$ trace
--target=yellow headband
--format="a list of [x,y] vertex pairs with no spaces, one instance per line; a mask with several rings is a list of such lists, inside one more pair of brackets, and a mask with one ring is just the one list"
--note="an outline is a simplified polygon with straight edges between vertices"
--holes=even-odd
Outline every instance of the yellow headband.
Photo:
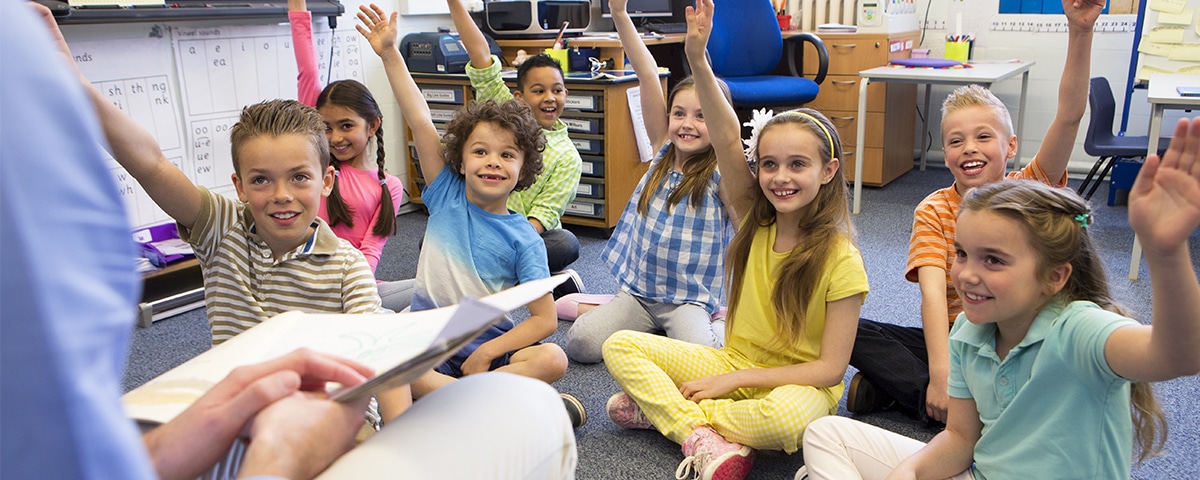
[[811,114],[805,112],[792,110],[793,111],[786,111],[779,114],[779,116],[788,115],[794,115],[803,117],[808,119],[818,126],[825,135],[830,147],[830,152],[831,158],[838,154],[834,146],[834,142],[831,134],[824,124]]

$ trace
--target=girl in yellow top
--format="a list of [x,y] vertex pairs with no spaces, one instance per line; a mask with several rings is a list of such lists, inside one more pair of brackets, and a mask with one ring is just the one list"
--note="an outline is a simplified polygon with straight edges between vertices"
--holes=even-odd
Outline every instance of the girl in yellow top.
[[603,356],[609,371],[624,391],[611,397],[606,410],[616,424],[630,428],[653,428],[681,444],[685,458],[676,473],[680,479],[690,473],[705,479],[741,479],[751,470],[754,449],[798,450],[805,427],[813,420],[836,412],[862,302],[868,287],[865,270],[854,241],[840,159],[841,149],[836,130],[822,114],[808,109],[786,112],[767,121],[751,140],[758,169],[757,180],[745,163],[737,118],[731,106],[725,102],[704,53],[712,23],[713,0],[704,0],[688,10],[687,53],[720,168],[731,192],[746,192],[734,198],[730,209],[737,231],[727,253],[726,274],[730,289],[725,348],[718,349],[627,330],[613,335],[604,343]]

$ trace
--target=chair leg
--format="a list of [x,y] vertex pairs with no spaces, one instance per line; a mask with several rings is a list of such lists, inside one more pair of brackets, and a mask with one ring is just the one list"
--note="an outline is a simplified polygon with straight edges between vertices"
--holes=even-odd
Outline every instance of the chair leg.
[[1121,157],[1114,156],[1110,158],[1099,176],[1092,185],[1085,197],[1085,200],[1089,200],[1099,185],[1103,183],[1103,179],[1109,175],[1115,164]]
[[[1098,171],[1110,157],[1101,156],[1097,160],[1077,189],[1077,194],[1082,196],[1090,183],[1093,181],[1093,178]],[[1097,183],[1101,180],[1097,179]]]

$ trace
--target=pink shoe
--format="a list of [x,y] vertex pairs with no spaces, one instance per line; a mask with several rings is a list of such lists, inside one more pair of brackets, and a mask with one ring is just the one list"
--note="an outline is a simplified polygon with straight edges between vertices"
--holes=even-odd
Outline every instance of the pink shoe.
[[656,428],[648,419],[641,410],[635,401],[624,392],[618,392],[610,397],[606,404],[606,412],[613,423],[624,428],[635,429],[644,429],[655,430]]
[[592,294],[572,293],[564,296],[555,301],[558,318],[564,321],[574,321],[578,316],[578,304],[601,305],[611,302],[616,295],[604,295]]
[[709,426],[699,426],[685,440],[682,446],[682,451],[686,457],[676,470],[676,478],[680,480],[687,478],[706,480],[742,480],[747,476],[754,463],[755,451],[746,446],[728,441]]

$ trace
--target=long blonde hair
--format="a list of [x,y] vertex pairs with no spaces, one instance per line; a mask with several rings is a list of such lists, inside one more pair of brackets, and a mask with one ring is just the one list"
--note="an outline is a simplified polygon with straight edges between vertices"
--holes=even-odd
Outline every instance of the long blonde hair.
[[[1130,313],[1115,301],[1110,292],[1104,270],[1087,227],[1091,222],[1091,209],[1087,202],[1069,189],[1055,188],[1040,182],[1028,180],[1012,180],[992,183],[972,189],[964,197],[960,211],[989,211],[1017,221],[1025,227],[1033,251],[1038,255],[1040,280],[1049,281],[1052,269],[1057,265],[1071,264],[1072,270],[1066,283],[1052,301],[1068,302],[1081,300],[1092,302],[1106,310],[1128,317]],[[1151,384],[1147,382],[1134,382],[1131,386],[1132,419],[1139,454],[1137,460],[1141,462],[1159,453],[1167,437],[1168,429],[1165,417],[1155,399]]]
[[[704,193],[717,166],[715,151],[711,145],[703,151],[692,156],[683,166],[683,181],[668,195],[666,209],[667,213],[686,196],[690,196],[690,202],[693,208],[700,208],[705,198]],[[653,169],[639,197],[637,210],[643,217],[647,215],[651,198],[672,169],[677,151],[672,143]],[[685,89],[695,89],[695,80],[691,77],[687,77],[674,86],[668,96],[668,115],[673,102],[679,92]],[[731,94],[726,84],[718,79],[718,84],[727,102],[732,103]]]
[[[807,304],[812,297],[830,254],[841,241],[854,242],[855,233],[851,220],[845,178],[840,164],[831,180],[820,187],[813,201],[807,205],[802,213],[799,226],[805,237],[787,256],[781,265],[779,277],[771,293],[771,302],[776,314],[779,333],[775,340],[784,344],[795,344],[804,338]],[[729,284],[727,331],[731,329],[736,317],[748,257],[757,228],[773,225],[777,220],[776,211],[761,188],[753,188],[750,208],[731,242],[726,255],[726,274]],[[778,125],[795,124],[808,131],[818,142],[822,169],[834,158],[842,158],[841,142],[836,129],[824,115],[812,109],[802,108],[775,116],[763,126],[757,137],[761,140],[766,132]]]

